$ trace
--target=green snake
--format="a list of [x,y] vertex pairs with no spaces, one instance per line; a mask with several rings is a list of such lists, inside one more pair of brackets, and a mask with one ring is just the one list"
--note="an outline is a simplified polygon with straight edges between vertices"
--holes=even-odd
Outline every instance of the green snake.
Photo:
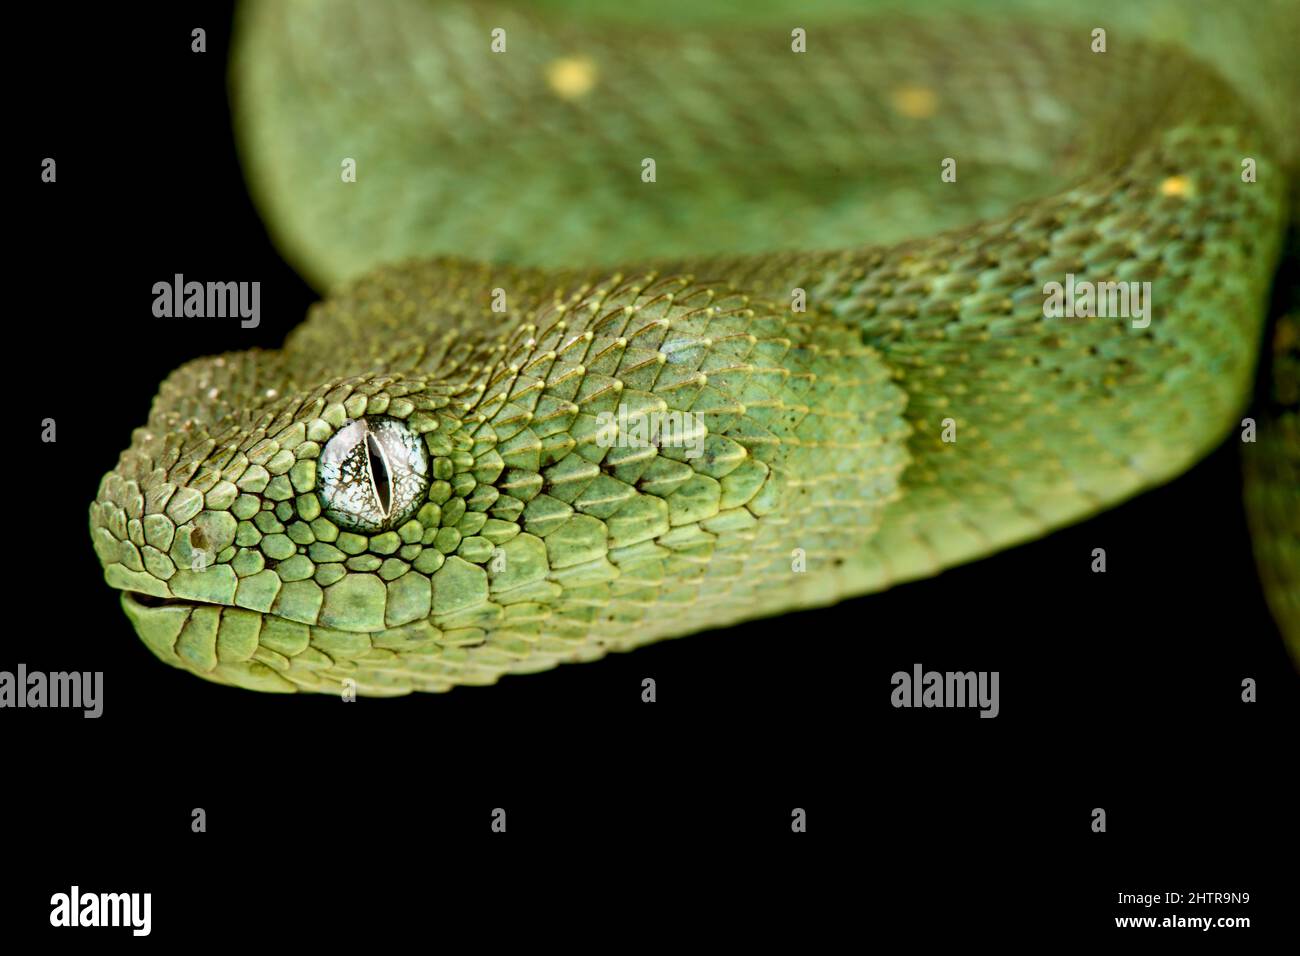
[[[1296,295],[1273,287],[1297,204],[1297,6],[1096,2],[1064,14],[1049,2],[813,3],[479,4],[327,1],[246,4],[237,20],[231,79],[236,130],[250,187],[283,254],[327,295],[282,347],[193,360],[170,375],[90,508],[93,545],[139,636],[161,660],[210,680],[251,689],[392,695],[490,682],[667,638],[885,589],[1045,534],[1178,475],[1243,426],[1266,333],[1272,349],[1255,442],[1246,442],[1247,499],[1269,602],[1293,649],[1300,651],[1300,507]],[[1068,280],[1150,284],[1149,318],[1048,316],[1044,288]]]

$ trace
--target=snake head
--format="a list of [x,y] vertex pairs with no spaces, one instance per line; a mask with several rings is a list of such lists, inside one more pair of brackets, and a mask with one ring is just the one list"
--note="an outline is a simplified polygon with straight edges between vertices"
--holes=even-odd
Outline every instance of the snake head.
[[[262,690],[339,690],[389,695],[495,681],[500,674],[530,672],[754,615],[769,607],[825,601],[830,583],[856,572],[851,558],[897,494],[905,462],[904,395],[854,326],[823,315],[817,322],[790,322],[783,308],[683,274],[555,274],[434,260],[381,271],[318,306],[281,350],[240,352],[188,363],[163,382],[150,415],[91,505],[92,534],[108,580],[145,643],[166,662],[216,681]],[[826,575],[791,575],[790,554],[815,535],[828,554]],[[491,308],[501,290],[509,290],[505,312]],[[649,428],[671,416],[684,427]]]
[[[489,566],[519,530],[513,519],[524,506],[495,488],[507,465],[481,428],[477,442],[465,425],[482,423],[468,411],[482,392],[462,376],[458,384],[426,376],[367,372],[339,377],[316,372],[293,344],[281,352],[252,351],[196,360],[178,369],[162,384],[147,425],[137,430],[114,470],[104,477],[90,512],[92,537],[108,583],[121,591],[121,604],[144,642],[164,661],[213,680],[260,690],[334,689],[342,686],[366,657],[365,693],[388,692],[381,664],[396,651],[416,656],[422,647],[483,639],[473,620],[487,602]],[[517,547],[505,580],[527,572],[529,555]],[[437,687],[437,668],[431,668],[428,683]],[[441,628],[427,622],[436,608]]]
[[[196,360],[177,369],[161,384],[146,425],[137,429],[90,507],[91,534],[106,577],[142,640],[163,661],[214,681],[263,691],[348,690],[377,695],[490,683],[505,670],[539,670],[574,656],[573,644],[537,655],[539,608],[596,564],[606,568],[608,502],[598,503],[613,477],[594,482],[596,463],[572,449],[593,444],[596,417],[614,393],[594,397],[581,389],[610,380],[581,364],[595,337],[556,314],[539,336],[534,309],[503,315],[469,303],[463,289],[508,286],[520,300],[541,281],[537,274],[486,275],[480,266],[436,262],[360,284],[318,307],[279,351],[252,350]],[[626,510],[623,524],[653,532],[668,510],[658,501],[654,520],[644,522],[645,508]],[[528,375],[514,353],[535,353]]]

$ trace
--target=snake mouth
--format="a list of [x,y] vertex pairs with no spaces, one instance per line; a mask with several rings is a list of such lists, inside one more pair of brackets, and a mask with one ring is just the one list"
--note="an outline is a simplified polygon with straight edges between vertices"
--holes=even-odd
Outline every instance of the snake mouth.
[[197,600],[190,599],[164,598],[137,591],[127,590],[123,592],[124,599],[142,608],[179,607],[198,607],[202,606],[225,607],[223,605]]

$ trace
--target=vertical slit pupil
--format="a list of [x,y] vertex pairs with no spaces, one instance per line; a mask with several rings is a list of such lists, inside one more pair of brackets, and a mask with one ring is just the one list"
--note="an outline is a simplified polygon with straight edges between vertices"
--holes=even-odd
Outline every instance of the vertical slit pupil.
[[380,508],[386,518],[391,511],[391,490],[388,467],[382,449],[374,435],[367,433],[366,438],[366,445],[370,469]]

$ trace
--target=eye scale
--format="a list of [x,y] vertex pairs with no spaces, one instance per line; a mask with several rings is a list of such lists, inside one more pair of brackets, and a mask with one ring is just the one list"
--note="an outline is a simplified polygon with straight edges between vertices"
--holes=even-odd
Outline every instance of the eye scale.
[[373,416],[349,421],[327,442],[321,453],[317,491],[325,514],[343,529],[363,533],[375,533],[398,527],[412,516],[423,502],[428,485],[428,457],[422,440],[397,419],[385,416]]

